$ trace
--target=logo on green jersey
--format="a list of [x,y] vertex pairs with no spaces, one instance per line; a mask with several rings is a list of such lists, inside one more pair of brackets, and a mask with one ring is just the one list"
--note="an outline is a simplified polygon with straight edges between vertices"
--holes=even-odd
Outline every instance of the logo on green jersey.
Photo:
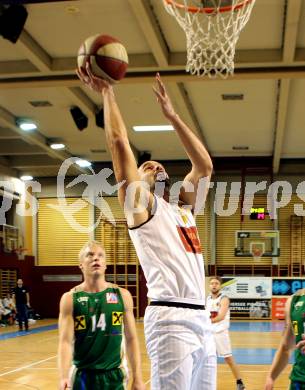
[[302,308],[302,307],[304,303],[304,301],[298,301],[295,305],[295,309],[297,310],[301,308]]
[[295,337],[296,335],[297,337],[299,333],[298,330],[298,321],[293,321],[292,324],[293,329]]
[[86,328],[86,320],[84,315],[80,315],[82,316],[76,316],[74,322],[74,326],[76,331],[81,330],[87,329]]
[[122,325],[123,319],[123,312],[112,312],[112,325],[114,326],[118,326]]

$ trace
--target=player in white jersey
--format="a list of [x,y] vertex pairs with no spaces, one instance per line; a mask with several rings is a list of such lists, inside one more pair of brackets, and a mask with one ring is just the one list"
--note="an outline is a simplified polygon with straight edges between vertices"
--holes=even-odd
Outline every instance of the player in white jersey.
[[201,180],[209,179],[212,172],[212,162],[206,149],[198,138],[175,112],[159,75],[155,76],[157,85],[154,91],[165,117],[173,126],[192,164],[192,169],[185,179],[178,195],[178,201],[170,204],[169,179],[163,166],[155,161],[147,161],[138,168],[128,138],[127,131],[118,107],[112,86],[105,81],[94,77],[87,66],[87,74],[83,72],[78,74],[82,81],[94,90],[101,92],[104,102],[105,128],[107,142],[110,149],[117,182],[123,182],[120,186],[118,193],[120,203],[124,209],[131,236],[147,281],[150,304],[146,309],[144,323],[147,350],[151,361],[151,390],[216,390],[216,350],[208,312],[205,310],[204,265],[198,236],[192,212],[195,208],[197,195],[202,191]]
[[222,281],[220,277],[216,276],[210,278],[209,289],[210,287],[210,293],[207,297],[206,303],[206,307],[210,314],[216,345],[217,355],[224,358],[225,361],[229,366],[236,380],[236,390],[246,390],[242,380],[240,371],[232,355],[231,343],[229,334],[230,320],[230,301],[228,297],[221,293],[221,287]]

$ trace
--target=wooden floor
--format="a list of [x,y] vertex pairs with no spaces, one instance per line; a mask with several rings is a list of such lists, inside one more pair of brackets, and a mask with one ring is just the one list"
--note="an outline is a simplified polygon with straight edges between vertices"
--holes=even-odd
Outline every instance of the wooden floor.
[[[58,388],[58,377],[56,365],[57,335],[57,330],[50,330],[34,334],[29,333],[21,337],[15,337],[7,339],[0,339],[0,390],[24,390],[28,389],[53,390]],[[232,332],[231,336],[233,347],[238,348],[277,348],[280,338],[281,332],[270,332],[266,333],[252,332]],[[259,364],[259,358],[257,365],[240,365],[244,381],[247,386],[247,390],[262,390],[265,379],[269,366]],[[228,367],[223,364],[218,364],[218,390],[231,390],[235,389],[234,381]],[[150,390],[149,381],[149,362],[145,350],[143,332],[143,323],[137,324],[142,349],[143,371],[144,380],[147,382],[147,390]],[[275,389],[287,389],[288,383],[288,375],[290,368],[289,366],[276,383]],[[1,335],[17,330],[17,327],[12,326],[5,328],[0,328]],[[53,324],[55,324],[55,321],[42,320],[31,328]]]

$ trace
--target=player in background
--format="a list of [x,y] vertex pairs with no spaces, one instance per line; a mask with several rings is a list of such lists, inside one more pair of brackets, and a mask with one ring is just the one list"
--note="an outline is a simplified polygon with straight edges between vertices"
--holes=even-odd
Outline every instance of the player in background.
[[286,320],[286,324],[280,345],[275,355],[269,372],[266,381],[264,390],[273,390],[275,381],[288,364],[291,352],[295,349],[295,359],[290,376],[290,390],[305,390],[305,310],[305,289],[301,289],[292,296],[288,298],[285,306]]
[[144,390],[145,386],[142,380],[140,354],[133,312],[133,298],[127,290],[107,282],[105,278],[106,262],[104,249],[100,243],[95,241],[90,241],[84,245],[79,254],[79,265],[84,276],[84,282],[62,296],[60,304],[59,328],[58,363],[60,378],[60,390],[64,390],[70,388],[74,390],[121,390],[126,389],[127,375],[127,370],[125,366],[123,332],[125,336],[126,349],[133,375],[131,390]]
[[206,307],[210,314],[215,339],[217,355],[223,358],[230,368],[236,380],[236,390],[245,390],[245,386],[242,380],[240,371],[233,357],[229,332],[230,322],[230,299],[221,292],[221,287],[222,281],[220,277],[216,276],[210,278],[209,289],[210,287],[210,293],[207,297],[206,303]]

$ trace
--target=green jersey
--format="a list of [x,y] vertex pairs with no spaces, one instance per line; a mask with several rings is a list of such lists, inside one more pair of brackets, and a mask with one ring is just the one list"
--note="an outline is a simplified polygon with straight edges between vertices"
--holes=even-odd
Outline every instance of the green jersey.
[[90,293],[82,291],[77,292],[73,292],[73,307],[74,329],[75,338],[73,363],[78,369],[103,370],[109,370],[120,367],[122,362],[122,335],[123,325],[124,303],[119,289],[113,287],[97,293]]
[[[295,337],[297,343],[302,340],[302,336],[305,332],[305,288],[296,293],[292,298],[290,310],[290,316],[292,327]],[[292,382],[305,382],[305,357],[298,348],[295,352],[295,362],[291,373],[290,378]]]

